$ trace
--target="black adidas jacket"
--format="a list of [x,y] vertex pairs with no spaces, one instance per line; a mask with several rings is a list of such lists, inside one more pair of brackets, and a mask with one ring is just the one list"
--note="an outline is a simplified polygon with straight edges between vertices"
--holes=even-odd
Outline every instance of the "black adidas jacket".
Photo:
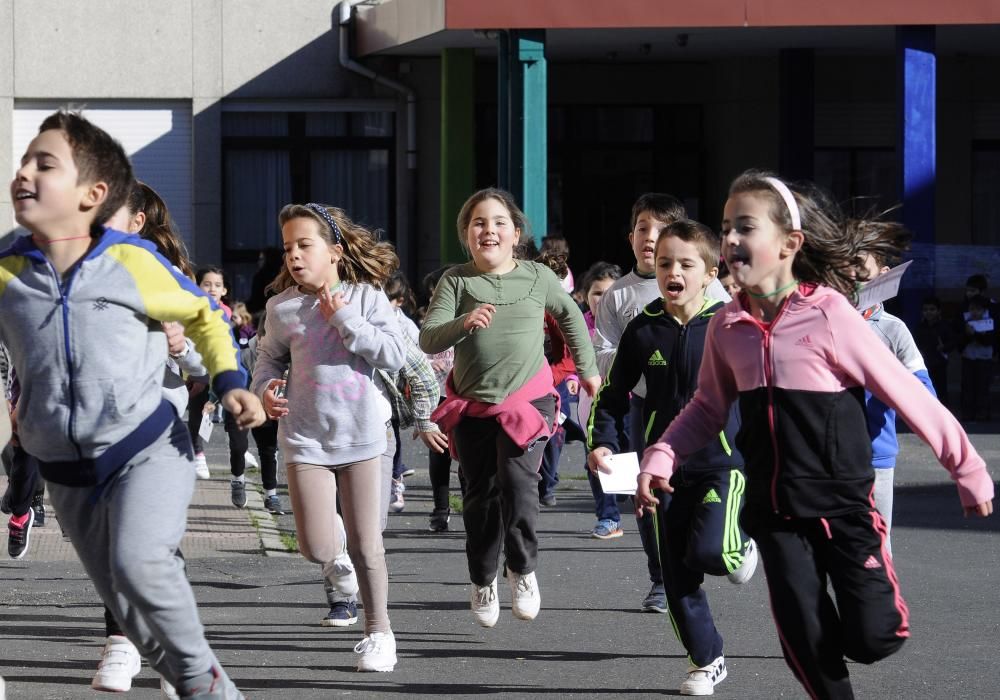
[[[587,428],[588,449],[604,446],[617,453],[624,442],[624,426],[628,416],[630,391],[641,377],[645,377],[647,388],[643,413],[645,441],[656,440],[695,393],[709,320],[725,305],[715,300],[707,300],[701,311],[684,326],[664,311],[662,299],[657,299],[648,305],[625,328],[608,374],[594,400]],[[739,428],[738,412],[735,403],[730,409],[729,419],[724,431],[706,447],[691,455],[684,465],[689,468],[743,468],[743,457],[735,447],[735,437]]]

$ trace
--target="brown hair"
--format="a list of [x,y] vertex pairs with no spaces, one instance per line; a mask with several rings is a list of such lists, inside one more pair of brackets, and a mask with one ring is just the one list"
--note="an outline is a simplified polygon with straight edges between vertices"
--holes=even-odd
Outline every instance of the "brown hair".
[[672,195],[661,193],[645,193],[638,198],[632,208],[629,233],[634,231],[639,216],[644,213],[648,213],[658,220],[669,223],[676,220],[687,218],[686,209],[681,201]]
[[529,237],[529,224],[527,218],[517,205],[512,195],[506,191],[498,188],[486,188],[476,192],[468,198],[461,208],[457,218],[457,229],[459,242],[464,250],[469,251],[466,239],[466,232],[470,224],[473,211],[477,205],[486,200],[491,199],[497,200],[507,209],[513,224],[520,232],[522,238]]
[[[785,183],[792,193],[800,212],[801,226],[804,241],[801,249],[794,259],[792,269],[794,276],[800,281],[822,284],[840,292],[853,302],[857,291],[856,277],[863,264],[863,256],[859,248],[859,239],[846,225],[837,206],[829,196],[814,185]],[[748,193],[763,197],[770,203],[769,214],[772,221],[787,232],[792,232],[791,216],[783,199],[766,178],[777,176],[765,171],[748,170],[737,177],[730,186],[729,196]]]
[[98,235],[102,230],[102,225],[124,205],[134,178],[131,164],[121,144],[104,131],[76,112],[61,109],[46,118],[39,128],[39,133],[50,130],[58,130],[64,134],[70,146],[74,162],[78,171],[78,184],[92,184],[103,181],[108,188],[106,197],[95,213],[91,228],[92,235]]
[[140,237],[153,243],[161,254],[187,277],[194,279],[193,268],[184,243],[164,201],[155,190],[145,183],[135,180],[125,205],[130,214],[134,215],[141,211],[145,216],[143,227],[138,233]]
[[[856,240],[862,260],[868,255],[872,256],[878,266],[895,266],[901,261],[902,253],[909,248],[912,237],[911,232],[898,222],[880,220],[884,213],[873,219],[852,219],[846,223],[847,234]],[[867,273],[862,266],[858,271],[858,280],[867,280]]]
[[[399,266],[399,260],[392,244],[382,241],[372,232],[351,220],[342,209],[324,204],[320,205],[336,224],[341,234],[339,243],[344,251],[337,265],[339,278],[352,284],[367,283],[380,289]],[[316,222],[322,238],[330,247],[338,243],[337,237],[332,228],[322,215],[308,206],[300,204],[288,204],[279,212],[279,227],[295,218],[308,218]],[[264,290],[277,293],[296,285],[285,264],[275,279]]]
[[681,219],[671,223],[660,232],[654,250],[654,255],[658,254],[659,245],[667,237],[675,237],[682,241],[694,244],[706,267],[706,271],[719,267],[720,249],[720,236],[705,225],[689,219]]

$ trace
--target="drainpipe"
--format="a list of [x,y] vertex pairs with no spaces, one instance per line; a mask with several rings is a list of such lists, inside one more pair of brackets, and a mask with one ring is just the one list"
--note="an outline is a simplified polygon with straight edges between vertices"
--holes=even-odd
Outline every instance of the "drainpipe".
[[364,0],[342,0],[339,5],[339,60],[341,65],[348,70],[364,76],[401,94],[406,96],[406,117],[407,125],[406,144],[407,168],[412,171],[417,168],[417,151],[416,144],[417,140],[416,123],[416,97],[415,92],[412,88],[378,74],[366,66],[353,60],[350,55],[349,44],[349,30],[353,7]]

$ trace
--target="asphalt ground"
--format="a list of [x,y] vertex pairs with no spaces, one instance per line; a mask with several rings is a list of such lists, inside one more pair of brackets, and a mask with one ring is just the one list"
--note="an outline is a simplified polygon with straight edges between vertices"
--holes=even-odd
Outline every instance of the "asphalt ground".
[[[390,614],[399,649],[397,670],[388,674],[357,674],[353,646],[362,638],[361,627],[323,628],[317,624],[326,611],[318,566],[281,550],[294,543],[273,530],[292,530],[291,515],[271,518],[253,498],[247,511],[229,506],[224,432],[216,430],[209,451],[214,480],[201,483],[191,512],[188,569],[211,646],[248,698],[406,698],[410,697],[637,698],[677,695],[687,662],[665,615],[638,611],[649,585],[634,521],[625,516],[626,536],[612,541],[591,540],[592,502],[582,469],[582,449],[573,444],[564,452],[557,507],[543,509],[539,520],[541,613],[533,623],[515,620],[509,612],[510,591],[500,582],[501,618],[495,629],[478,628],[470,615],[461,518],[453,515],[450,533],[436,534],[426,530],[431,504],[423,446],[404,438],[404,456],[417,473],[407,479],[406,510],[390,516],[385,538],[390,577]],[[949,476],[912,435],[902,435],[903,453],[897,472],[893,548],[904,595],[910,607],[912,636],[899,653],[875,666],[849,665],[858,698],[1000,698],[1000,667],[993,661],[1000,632],[999,518],[964,520]],[[59,556],[57,514],[50,513],[46,546],[40,536],[25,560],[0,562],[0,667],[10,700],[100,697],[88,688],[104,642],[102,608],[73,554]],[[761,570],[742,588],[714,578],[706,583],[719,629],[724,637],[729,676],[715,691],[720,698],[758,699],[806,697],[782,660],[771,616]],[[993,431],[972,436],[996,480],[1000,472],[1000,437]],[[129,697],[159,698],[157,674],[144,667]]]

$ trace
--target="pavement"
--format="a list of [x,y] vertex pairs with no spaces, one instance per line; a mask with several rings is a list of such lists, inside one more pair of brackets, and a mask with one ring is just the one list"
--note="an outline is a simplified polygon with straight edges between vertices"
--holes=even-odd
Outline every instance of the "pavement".
[[[634,521],[625,516],[626,536],[612,541],[591,540],[592,502],[582,469],[583,455],[579,445],[566,446],[556,508],[543,508],[539,521],[541,613],[533,623],[515,620],[509,612],[510,590],[500,581],[501,617],[495,629],[475,626],[470,614],[461,517],[453,515],[449,532],[437,535],[426,530],[431,503],[425,451],[404,436],[404,458],[418,473],[407,479],[406,510],[390,516],[384,539],[390,573],[390,614],[400,653],[394,673],[357,674],[353,647],[362,637],[361,627],[323,628],[317,622],[327,612],[318,567],[286,549],[294,528],[291,515],[271,517],[254,488],[247,510],[230,504],[225,433],[216,430],[208,454],[214,478],[199,483],[189,514],[189,530],[182,545],[210,644],[247,698],[407,698],[411,697],[644,698],[677,695],[687,662],[666,615],[640,612],[637,606],[649,587]],[[902,435],[903,455],[897,470],[893,545],[897,569],[911,613],[912,637],[896,655],[874,666],[849,665],[858,698],[1000,698],[1000,669],[993,661],[1000,632],[1000,519],[963,520],[955,489],[928,450],[911,435]],[[100,697],[88,687],[104,644],[102,607],[68,543],[59,535],[58,514],[49,509],[47,525],[33,531],[29,556],[19,561],[0,559],[0,667],[9,700]],[[706,582],[717,624],[725,639],[729,677],[715,689],[719,698],[760,699],[806,697],[782,659],[770,613],[763,571],[740,588],[713,577]],[[1000,474],[1000,426],[985,426],[972,438],[997,479]],[[144,666],[128,697],[159,698],[157,675]],[[278,476],[286,506],[284,470]]]

